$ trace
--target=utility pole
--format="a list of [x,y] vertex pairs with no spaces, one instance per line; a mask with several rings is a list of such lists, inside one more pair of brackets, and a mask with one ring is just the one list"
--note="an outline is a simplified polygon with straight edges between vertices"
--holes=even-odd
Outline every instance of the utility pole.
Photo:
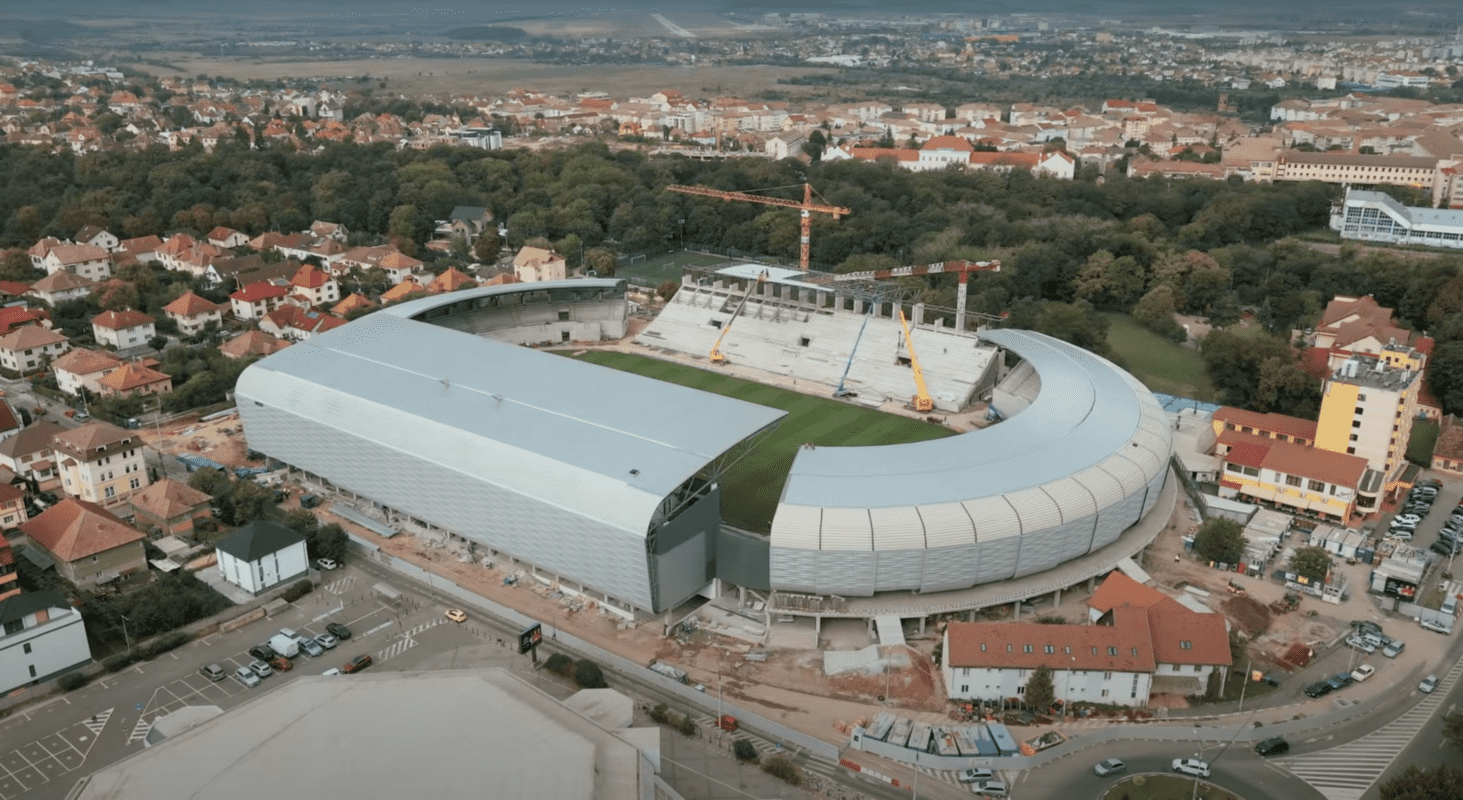
[[132,652],[132,647],[130,643],[130,636],[128,632],[126,624],[129,619],[124,615],[119,614],[120,620],[121,618],[124,634],[124,638],[128,651],[129,657]]
[[1242,685],[1242,689],[1237,710],[1242,711],[1245,694],[1253,673],[1251,671],[1253,660],[1248,661]]

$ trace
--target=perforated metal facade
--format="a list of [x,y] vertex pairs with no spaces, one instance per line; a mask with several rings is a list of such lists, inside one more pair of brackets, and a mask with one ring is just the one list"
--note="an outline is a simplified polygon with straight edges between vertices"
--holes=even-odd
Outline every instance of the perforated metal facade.
[[770,574],[773,589],[861,597],[880,591],[943,591],[1035,574],[1113,542],[1153,506],[1166,479],[1172,436],[1168,415],[1138,381],[1105,359],[1050,337],[1027,331],[1003,330],[984,333],[982,339],[1018,354],[1040,377],[1040,393],[1024,411],[990,428],[949,438],[895,446],[799,450],[772,525]]

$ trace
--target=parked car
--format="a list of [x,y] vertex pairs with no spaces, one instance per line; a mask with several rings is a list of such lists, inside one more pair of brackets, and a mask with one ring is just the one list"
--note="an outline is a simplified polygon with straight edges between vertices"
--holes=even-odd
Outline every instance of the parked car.
[[971,792],[977,796],[998,797],[1006,797],[1010,791],[1004,782],[996,780],[977,782],[971,788]]
[[989,769],[977,768],[971,768],[959,772],[957,776],[960,782],[971,783],[986,780],[994,780],[995,776],[993,771]]
[[341,640],[347,640],[351,638],[351,632],[349,628],[342,624],[331,622],[326,625],[326,630],[332,635]]
[[268,644],[259,644],[249,649],[248,654],[256,660],[263,662],[267,662],[279,656]]
[[1376,648],[1375,644],[1369,638],[1359,635],[1354,634],[1345,640],[1345,645],[1369,654],[1373,653]]
[[1326,695],[1334,689],[1328,681],[1319,681],[1306,687],[1303,691],[1308,697],[1317,698]]
[[249,666],[256,676],[263,678],[272,675],[273,671],[269,663],[262,661],[254,661]]
[[1368,620],[1353,620],[1350,625],[1362,634],[1370,633],[1379,636],[1383,635],[1383,630],[1378,623]]
[[249,667],[240,667],[235,670],[235,678],[247,688],[251,688],[260,684],[261,681],[258,675]]
[[310,657],[317,657],[324,654],[324,648],[319,645],[314,638],[304,637],[299,640],[299,648],[303,651]]
[[210,664],[200,669],[200,674],[212,682],[217,682],[224,679],[226,675],[222,667],[216,664]]
[[1333,691],[1342,689],[1350,686],[1353,682],[1350,673],[1346,672],[1341,672],[1331,677],[1328,682],[1332,687]]
[[1419,622],[1420,627],[1432,631],[1446,635],[1452,635],[1452,629],[1450,625],[1430,619],[1424,619]]
[[1124,762],[1115,758],[1110,758],[1097,763],[1093,768],[1094,774],[1100,777],[1105,777],[1120,774],[1126,771],[1126,766]]
[[1383,649],[1383,655],[1389,658],[1394,658],[1398,655],[1405,649],[1406,643],[1400,640],[1389,638],[1386,643]]
[[1354,682],[1362,682],[1368,679],[1376,672],[1376,668],[1369,664],[1361,664],[1349,674]]
[[275,671],[280,672],[287,672],[293,668],[293,664],[291,660],[283,656],[279,656],[269,662],[270,667]]
[[322,676],[337,676],[342,674],[342,671],[338,668],[331,668],[321,672]]
[[342,672],[346,674],[352,674],[364,669],[372,665],[373,661],[372,656],[365,654],[354,656],[351,660],[341,667]]
[[449,620],[456,623],[461,623],[467,621],[467,615],[461,608],[448,608],[445,613],[445,617]]
[[1392,525],[1403,524],[1408,524],[1415,526],[1422,521],[1421,515],[1413,514],[1400,514],[1393,517]]
[[1428,675],[1419,683],[1418,689],[1424,693],[1430,693],[1435,690],[1439,682],[1439,678],[1435,675]]
[[1173,760],[1172,765],[1172,771],[1199,777],[1206,778],[1210,776],[1210,765],[1201,759],[1183,758]]
[[328,633],[323,633],[313,638],[316,644],[323,649],[332,649],[337,645],[339,640],[334,636]]
[[1454,556],[1463,552],[1463,544],[1453,540],[1440,539],[1429,546],[1430,550],[1444,556]]
[[1288,741],[1281,737],[1270,737],[1258,743],[1255,748],[1255,752],[1260,755],[1265,757],[1282,754],[1288,752],[1290,748]]
[[323,571],[328,571],[336,569],[340,566],[334,559],[322,558],[316,560],[317,567]]

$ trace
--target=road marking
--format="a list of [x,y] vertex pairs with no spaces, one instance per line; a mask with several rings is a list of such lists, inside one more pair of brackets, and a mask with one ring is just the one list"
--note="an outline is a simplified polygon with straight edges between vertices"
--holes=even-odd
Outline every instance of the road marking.
[[92,716],[89,720],[82,723],[89,729],[94,736],[99,736],[105,727],[115,709],[110,708]]
[[127,740],[126,744],[130,745],[146,737],[146,736],[152,724],[144,717],[138,720]]
[[390,627],[394,623],[387,621],[365,632],[362,636],[365,637]]

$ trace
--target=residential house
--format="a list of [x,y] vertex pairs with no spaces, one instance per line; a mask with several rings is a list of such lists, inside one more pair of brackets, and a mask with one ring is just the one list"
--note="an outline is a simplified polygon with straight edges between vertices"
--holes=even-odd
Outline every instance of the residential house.
[[218,543],[216,548],[218,569],[224,579],[255,595],[305,575],[308,571],[305,539],[302,535],[276,522],[260,519],[245,525]]
[[339,301],[339,287],[337,281],[328,273],[313,264],[303,264],[290,279],[290,288],[293,293],[303,297],[308,306],[319,306]]
[[435,277],[426,287],[428,292],[435,293],[445,293],[470,288],[474,288],[477,284],[465,274],[453,267],[449,267],[448,269]]
[[290,304],[286,304],[265,315],[259,322],[259,329],[264,333],[293,341],[301,341],[319,333],[327,331],[346,323],[344,319],[319,311]]
[[21,426],[15,415],[14,411],[8,402],[0,400],[0,442],[16,435],[20,432]]
[[24,326],[35,325],[51,329],[51,320],[49,314],[43,309],[31,309],[20,306],[12,306],[10,307],[0,307],[0,335],[8,334]]
[[181,482],[168,478],[163,478],[133,495],[129,500],[136,524],[146,529],[157,530],[166,535],[191,536],[194,532],[197,521],[211,517],[212,497]]
[[115,505],[149,483],[145,464],[142,438],[135,433],[101,421],[94,420],[76,428],[55,434],[52,441],[63,490],[68,494],[88,502]]
[[371,302],[368,298],[356,291],[345,298],[330,309],[332,314],[345,318],[352,312],[374,308],[376,304]]
[[0,537],[0,601],[19,594],[18,574],[15,551],[4,537]]
[[53,307],[63,302],[87,297],[97,284],[97,282],[77,274],[63,270],[49,274],[32,284],[28,293],[37,297]]
[[1232,662],[1224,616],[1195,612],[1168,597],[1147,608],[1124,604],[1107,612],[1106,624],[978,623],[951,622],[946,629],[942,670],[951,700],[996,702],[1023,695],[1032,672],[1043,665],[1052,671],[1056,699],[1064,703],[1089,702],[1094,704],[1146,707],[1154,693],[1202,694],[1212,674],[1218,674],[1222,683]]
[[66,430],[55,423],[43,419],[23,428],[15,435],[0,441],[0,465],[10,470],[20,477],[35,480],[41,491],[50,491],[59,486],[59,477],[55,462],[54,436]]
[[408,278],[385,292],[381,295],[380,299],[383,304],[389,304],[403,300],[415,294],[424,293],[425,289],[412,278]]
[[424,266],[423,262],[398,251],[393,250],[381,257],[375,265],[380,267],[386,274],[391,283],[400,284],[405,281],[412,280],[414,275],[420,272]]
[[440,221],[434,233],[434,239],[456,239],[471,242],[489,228],[493,220],[492,212],[485,207],[456,206],[445,220]]
[[94,246],[110,252],[118,249],[120,243],[117,237],[99,226],[91,225],[85,225],[75,235],[74,240],[77,244]]
[[100,281],[109,278],[111,274],[111,257],[107,250],[92,245],[60,244],[49,248],[41,264],[48,274],[64,270],[94,281]]
[[543,248],[524,246],[515,256],[513,263],[515,277],[522,282],[536,282],[566,279],[567,263],[564,257]]
[[[7,533],[29,520],[25,502],[25,490],[9,483],[0,483],[0,527]],[[0,599],[4,597],[6,592],[5,583],[6,579],[4,565],[0,563]],[[0,536],[0,545],[5,540]],[[0,557],[0,562],[3,562],[3,557]]]
[[799,131],[785,131],[769,138],[766,143],[765,148],[770,159],[779,160],[791,157],[796,158],[804,155],[803,145],[809,140]]
[[1457,477],[1463,477],[1463,425],[1456,416],[1450,414],[1443,417],[1440,426],[1440,431],[1434,446],[1431,462],[1431,466],[1434,471]]
[[99,344],[108,345],[120,350],[144,346],[157,335],[153,317],[130,309],[119,312],[115,311],[103,312],[92,319],[92,327],[95,339]]
[[263,357],[288,347],[290,343],[259,331],[248,331],[220,345],[218,350],[229,358],[244,358]]
[[200,332],[210,323],[222,325],[223,306],[211,302],[190,291],[180,296],[163,308],[164,313],[176,322],[179,332],[185,336],[192,336]]
[[15,594],[0,600],[0,693],[7,694],[17,689],[50,680],[90,662],[92,658],[81,613],[58,592],[47,590]]
[[329,238],[343,244],[348,240],[349,230],[342,224],[317,220],[312,223],[308,233],[316,238]]
[[80,396],[82,389],[92,393],[100,393],[100,388],[97,383],[99,379],[122,365],[122,360],[108,351],[78,348],[69,351],[54,360],[51,365],[56,375],[58,387],[61,391],[74,396]]
[[97,504],[67,497],[22,526],[26,539],[43,550],[54,560],[58,573],[80,589],[92,588],[147,569],[143,534]]
[[[1222,460],[1222,475],[1218,492],[1221,497],[1273,505],[1287,511],[1349,524],[1355,515],[1375,511],[1382,486],[1380,474],[1368,470],[1367,460],[1359,456],[1333,452],[1313,446],[1262,435],[1224,429],[1217,432],[1215,454]],[[1216,426],[1221,424],[1216,411]]]
[[217,226],[209,232],[205,238],[208,242],[216,247],[227,250],[246,246],[249,242],[249,237],[239,231],[223,226]]
[[261,319],[270,312],[279,308],[289,293],[288,288],[265,281],[259,281],[247,285],[230,295],[231,306],[234,317],[241,320],[254,320]]
[[131,238],[121,242],[117,255],[119,263],[124,256],[128,256],[140,263],[148,264],[161,262],[158,252],[163,246],[163,242],[156,234],[148,236]]
[[1386,491],[1394,489],[1408,463],[1405,458],[1414,420],[1418,417],[1417,401],[1423,373],[1406,360],[1398,364],[1386,357],[1355,354],[1340,365],[1324,383],[1315,448],[1335,453],[1359,456],[1389,484]]
[[172,391],[171,377],[140,363],[129,361],[97,380],[101,395],[105,397],[128,397],[146,394],[160,394]]
[[43,367],[48,361],[62,355],[69,347],[69,339],[59,332],[35,325],[26,325],[0,337],[0,367],[17,373],[27,373]]
[[13,301],[20,300],[24,296],[30,293],[33,287],[31,285],[15,281],[10,281],[0,280],[0,302],[8,303]]
[[286,281],[299,267],[298,261],[287,260],[268,264],[258,254],[253,254],[234,258],[223,258],[213,259],[202,275],[210,287],[242,287],[261,281]]

